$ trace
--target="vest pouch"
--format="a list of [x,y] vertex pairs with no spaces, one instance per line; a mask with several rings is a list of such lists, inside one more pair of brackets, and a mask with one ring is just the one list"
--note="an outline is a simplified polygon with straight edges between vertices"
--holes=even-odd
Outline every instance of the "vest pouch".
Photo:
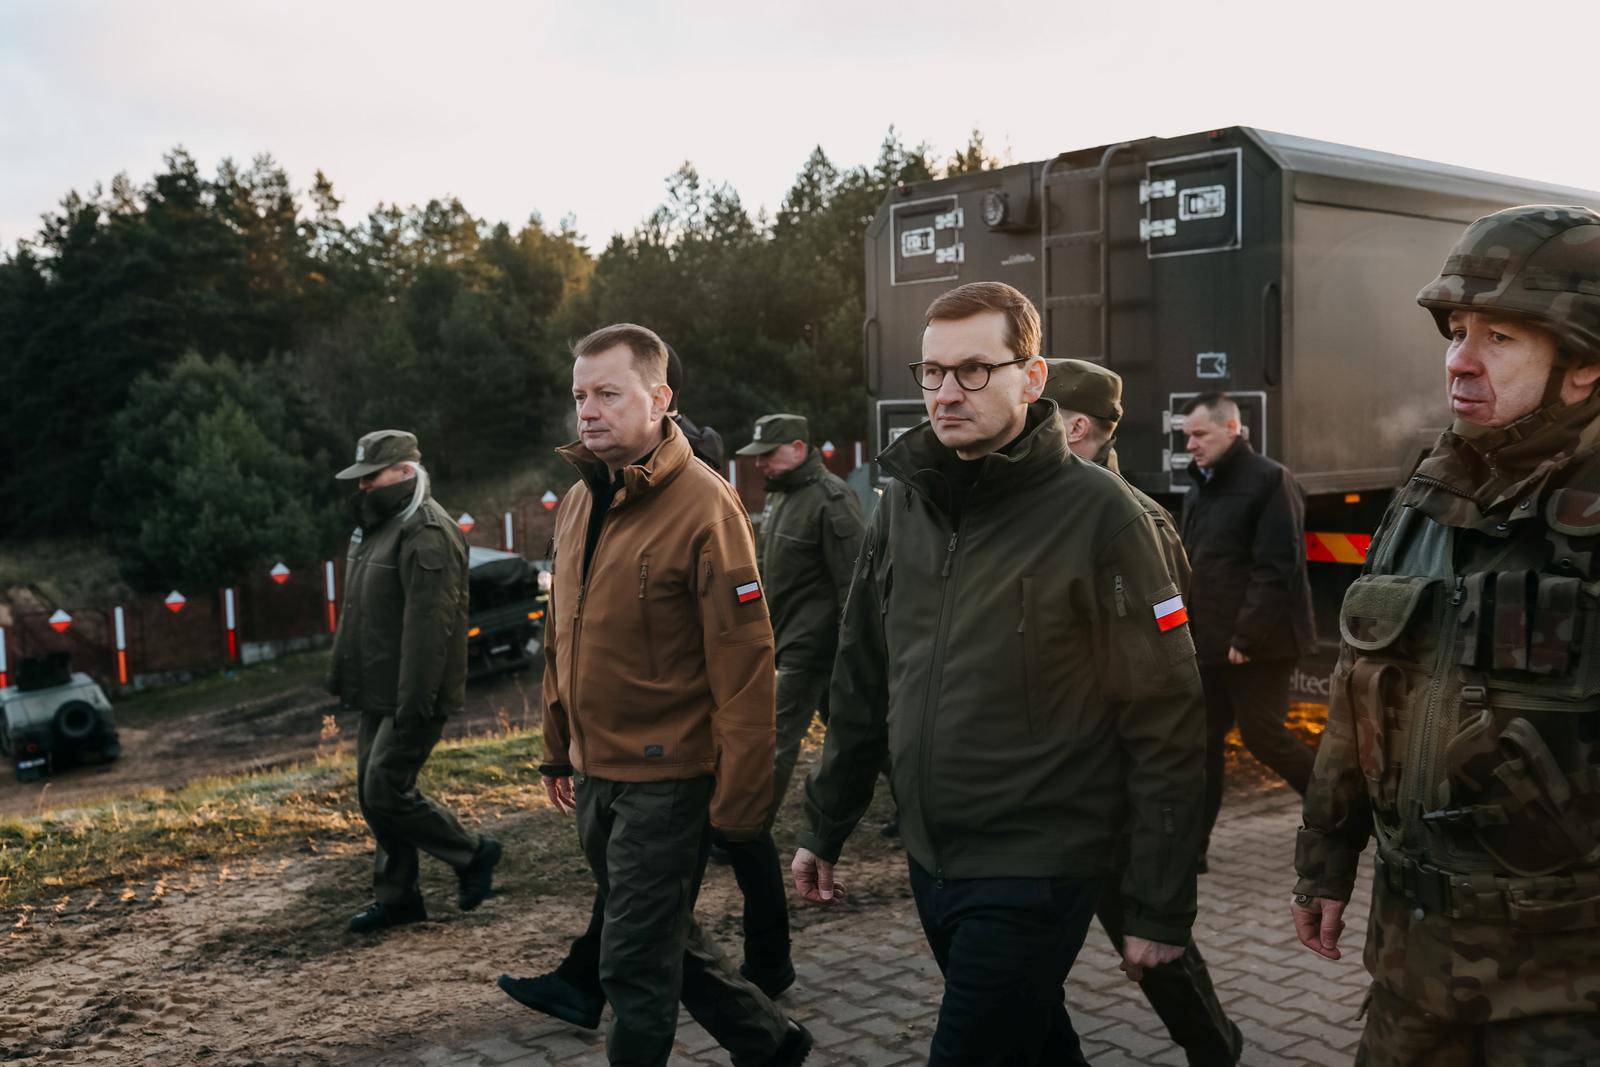
[[1575,576],[1538,575],[1533,623],[1529,631],[1528,670],[1535,674],[1545,675],[1566,674],[1570,668],[1580,618],[1578,604],[1580,581]]
[[1434,646],[1433,620],[1435,594],[1443,583],[1441,578],[1392,575],[1366,575],[1356,580],[1347,591],[1340,611],[1340,631],[1345,642],[1360,655],[1393,660],[1422,669],[1431,668],[1431,652]]
[[1392,811],[1397,802],[1400,769],[1406,757],[1406,736],[1401,724],[1400,702],[1404,692],[1404,675],[1397,666],[1368,659],[1357,659],[1346,680],[1346,693],[1356,733],[1359,766],[1381,808]]
[[[1509,924],[1517,929],[1533,933],[1557,934],[1600,927],[1600,884],[1548,891],[1513,888],[1506,893],[1506,907]],[[1563,968],[1570,968],[1577,962],[1568,956],[1556,962]]]
[[1486,624],[1479,628],[1484,640],[1478,664],[1488,667],[1486,682],[1491,692],[1539,700],[1587,701],[1600,696],[1600,624],[1595,617],[1600,605],[1578,576],[1522,571],[1490,574],[1486,583],[1494,602],[1492,609],[1485,609]]
[[1576,790],[1536,728],[1527,718],[1517,717],[1498,730],[1493,710],[1487,707],[1445,747],[1445,765],[1449,776],[1448,807],[1425,815],[1425,820],[1444,827],[1468,829],[1480,847],[1507,871],[1520,876],[1543,876],[1600,861],[1600,842],[1595,835],[1588,775]]

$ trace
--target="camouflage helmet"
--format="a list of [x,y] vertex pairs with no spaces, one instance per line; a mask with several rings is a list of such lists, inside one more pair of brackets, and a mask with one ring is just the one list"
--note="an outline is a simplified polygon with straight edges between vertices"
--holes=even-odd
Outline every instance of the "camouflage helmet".
[[1442,335],[1450,338],[1449,316],[1452,311],[1492,311],[1530,318],[1556,334],[1565,353],[1582,362],[1600,360],[1600,215],[1586,208],[1571,206],[1531,205],[1509,208],[1478,219],[1467,228],[1448,255],[1439,276],[1418,292],[1418,303],[1432,312]]

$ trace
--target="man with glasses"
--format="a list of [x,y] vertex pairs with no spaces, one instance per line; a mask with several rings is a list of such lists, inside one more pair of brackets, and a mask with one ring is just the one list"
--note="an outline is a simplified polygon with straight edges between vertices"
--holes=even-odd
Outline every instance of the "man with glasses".
[[[919,916],[946,983],[929,1064],[1085,1064],[1063,1002],[1063,983],[1084,938],[1104,880],[1118,876],[1125,918],[1124,965],[1130,974],[1180,958],[1194,917],[1204,746],[1203,699],[1180,591],[1146,511],[1117,475],[1072,456],[1055,402],[1039,400],[1046,381],[1037,311],[1021,292],[1001,283],[972,283],[948,292],[932,303],[914,376],[924,391],[930,421],[906,433],[878,457],[893,479],[871,521],[849,593],[833,672],[829,737],[806,787],[806,822],[792,866],[798,891],[814,903],[839,900],[833,865],[867,804],[887,755]],[[1130,841],[1127,868],[1117,873],[1119,840]]]

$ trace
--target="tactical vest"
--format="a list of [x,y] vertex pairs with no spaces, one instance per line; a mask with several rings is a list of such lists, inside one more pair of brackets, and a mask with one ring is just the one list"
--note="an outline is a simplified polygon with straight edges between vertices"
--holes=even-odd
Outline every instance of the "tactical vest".
[[1476,526],[1444,525],[1411,506],[1391,507],[1361,576],[1348,590],[1341,609],[1340,629],[1349,649],[1333,679],[1352,715],[1379,842],[1379,876],[1429,910],[1494,921],[1504,919],[1525,892],[1600,883],[1600,558],[1600,484],[1600,456],[1579,457],[1500,521]]

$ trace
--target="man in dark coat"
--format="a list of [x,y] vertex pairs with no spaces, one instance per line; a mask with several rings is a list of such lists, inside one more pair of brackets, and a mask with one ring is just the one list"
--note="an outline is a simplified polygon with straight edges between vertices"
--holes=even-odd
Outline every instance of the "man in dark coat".
[[1291,473],[1282,465],[1254,451],[1242,433],[1238,405],[1224,393],[1198,396],[1186,409],[1184,426],[1194,486],[1185,496],[1180,526],[1192,569],[1191,620],[1206,698],[1208,723],[1206,819],[1207,837],[1221,807],[1225,738],[1236,721],[1248,750],[1304,796],[1315,755],[1286,728],[1289,683],[1297,658],[1313,648],[1315,637],[1304,549],[1304,499]]

